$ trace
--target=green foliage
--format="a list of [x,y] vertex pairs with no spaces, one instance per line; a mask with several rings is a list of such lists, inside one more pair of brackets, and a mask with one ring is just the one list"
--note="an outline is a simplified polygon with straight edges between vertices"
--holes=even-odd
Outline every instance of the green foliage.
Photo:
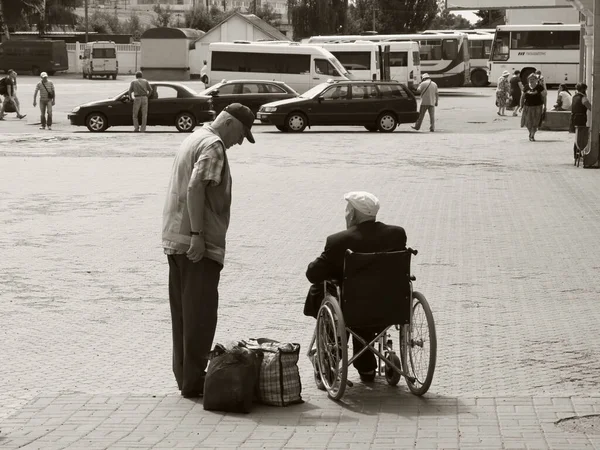
[[474,13],[481,19],[474,25],[478,28],[494,28],[498,25],[502,25],[505,24],[505,10],[479,10]]
[[3,26],[13,30],[21,30],[26,31],[31,30],[35,24],[38,30],[49,30],[57,27],[62,28],[73,28],[77,22],[77,18],[74,9],[83,5],[83,0],[46,0],[45,5],[45,10],[43,10],[44,4],[42,0],[0,0]]
[[[108,12],[103,11],[96,9],[88,17],[88,31],[91,31],[103,34],[121,34],[124,32],[122,24],[119,21],[117,16]],[[85,31],[85,24],[80,22],[78,29],[81,31]]]
[[261,5],[257,5],[257,1],[251,2],[248,12],[255,15],[272,26],[277,27],[281,24],[281,15],[275,12],[274,8],[269,3],[265,3]]
[[135,41],[139,41],[144,31],[148,28],[142,24],[138,15],[132,12],[130,17],[125,23],[123,27],[124,34],[131,34]]
[[452,13],[451,14],[449,10],[445,9],[442,12],[434,18],[429,27],[429,28],[434,29],[468,29],[472,28],[472,24],[468,20],[461,16]]
[[194,8],[185,12],[184,19],[185,27],[200,30],[207,32],[223,20],[226,14],[214,5],[208,10],[202,5],[197,4]]
[[428,29],[439,11],[437,0],[356,0],[348,9],[348,22],[345,34],[355,34],[367,31],[376,31],[381,34],[391,34],[412,33]]
[[294,39],[297,40],[314,35],[335,34],[340,32],[346,29],[347,19],[348,0],[288,0],[288,14],[292,25],[294,29]]
[[170,5],[167,5],[166,8],[162,8],[158,2],[154,7],[153,10],[157,15],[157,17],[153,19],[152,24],[156,27],[169,27],[171,23],[173,14]]

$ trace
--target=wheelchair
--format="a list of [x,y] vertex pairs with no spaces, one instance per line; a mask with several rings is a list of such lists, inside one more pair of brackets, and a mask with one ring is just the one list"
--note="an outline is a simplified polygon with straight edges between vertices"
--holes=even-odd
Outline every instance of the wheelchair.
[[[365,352],[370,350],[377,358],[376,375],[384,375],[388,384],[395,387],[403,376],[410,391],[417,396],[423,396],[428,390],[432,382],[436,363],[437,347],[436,331],[432,311],[424,295],[414,290],[412,282],[417,279],[410,275],[411,255],[417,255],[417,250],[409,249],[403,251],[374,253],[358,253],[346,250],[342,282],[324,281],[325,295],[317,315],[317,321],[307,356],[313,363],[315,381],[319,389],[327,391],[329,397],[334,400],[341,400],[347,386],[352,387],[353,383],[348,380],[348,367]],[[349,359],[348,353],[348,338],[350,334],[365,346]],[[378,330],[375,338],[368,343],[353,330],[366,328]],[[337,297],[331,294],[336,291]]]

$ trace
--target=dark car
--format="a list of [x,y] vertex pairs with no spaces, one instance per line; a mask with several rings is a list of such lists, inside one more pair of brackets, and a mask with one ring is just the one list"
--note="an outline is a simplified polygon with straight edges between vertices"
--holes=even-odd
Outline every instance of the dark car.
[[237,102],[247,106],[256,115],[260,107],[264,104],[279,100],[297,97],[299,94],[283,82],[270,80],[224,80],[201,92],[200,95],[209,95],[213,97],[214,109],[217,115],[229,104]]
[[321,125],[361,125],[370,131],[392,132],[401,123],[414,123],[419,116],[416,99],[410,90],[404,85],[395,81],[333,81],[320,84],[296,98],[274,102],[262,106],[258,113],[258,119],[274,124],[280,131],[301,132],[308,126]]
[[[211,97],[200,95],[183,84],[167,82],[150,82],[153,92],[148,102],[147,126],[174,126],[181,132],[191,132],[197,125],[214,120],[215,116]],[[86,126],[91,132],[101,132],[112,126],[132,126],[133,101],[129,97],[128,91],[124,91],[115,97],[110,99],[92,102],[75,107],[68,116],[71,124],[78,126]]]

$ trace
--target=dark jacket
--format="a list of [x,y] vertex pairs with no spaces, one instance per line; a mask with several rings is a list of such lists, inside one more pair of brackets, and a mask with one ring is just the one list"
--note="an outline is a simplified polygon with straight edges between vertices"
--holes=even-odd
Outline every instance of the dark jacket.
[[322,254],[309,264],[306,273],[307,278],[313,285],[310,290],[305,303],[304,314],[308,316],[316,316],[324,295],[322,282],[333,279],[341,281],[343,277],[343,268],[345,252],[349,249],[355,252],[366,253],[406,250],[406,243],[407,239],[405,231],[402,227],[376,222],[368,221],[332,235],[327,238],[325,248]]

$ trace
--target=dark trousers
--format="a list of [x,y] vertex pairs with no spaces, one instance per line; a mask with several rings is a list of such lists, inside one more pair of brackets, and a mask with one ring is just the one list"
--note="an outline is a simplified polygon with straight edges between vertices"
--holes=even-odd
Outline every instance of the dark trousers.
[[213,260],[205,258],[195,264],[189,260],[185,254],[168,255],[169,269],[169,295],[172,323],[173,351],[173,370],[179,390],[188,394],[203,392],[205,373],[217,323],[218,295],[218,285],[220,278],[220,272],[223,266]]
[[[324,298],[324,288],[323,283],[311,285],[304,308],[304,314],[309,316],[316,317],[321,303]],[[353,362],[354,367],[360,372],[368,372],[376,369],[377,365],[375,354],[368,350]],[[382,330],[373,329],[353,329],[353,331],[362,337],[368,343]],[[355,355],[364,347],[353,335],[353,351]],[[337,294],[333,289],[329,289],[329,293],[336,298]],[[328,287],[332,286],[328,283]]]

